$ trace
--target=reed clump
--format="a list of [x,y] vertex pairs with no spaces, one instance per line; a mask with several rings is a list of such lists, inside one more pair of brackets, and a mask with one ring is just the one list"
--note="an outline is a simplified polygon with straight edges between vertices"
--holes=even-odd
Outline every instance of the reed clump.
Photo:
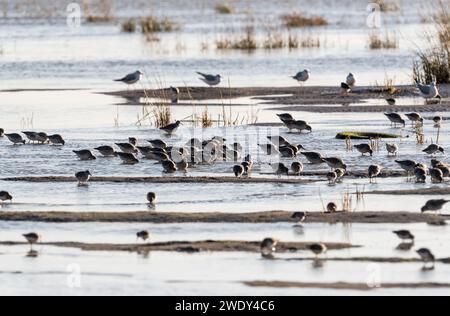
[[387,31],[384,37],[382,37],[376,33],[369,34],[369,48],[374,50],[377,49],[397,49],[399,46],[398,39],[394,32],[394,34],[389,34]]
[[96,5],[92,6],[91,4],[84,0],[82,3],[86,22],[91,23],[103,23],[110,22],[114,20],[112,0],[103,0],[97,1]]
[[319,16],[308,16],[304,15],[299,12],[293,12],[295,13],[283,15],[281,18],[283,22],[284,25],[289,28],[298,28],[307,27],[320,26],[324,26],[328,25],[328,21],[323,17]]
[[123,21],[121,24],[121,31],[125,33],[133,33],[136,31],[137,27],[136,23],[134,19],[130,19]]
[[229,4],[224,3],[222,4],[217,4],[215,7],[215,9],[216,13],[221,14],[231,14],[235,13],[235,10],[233,6]]

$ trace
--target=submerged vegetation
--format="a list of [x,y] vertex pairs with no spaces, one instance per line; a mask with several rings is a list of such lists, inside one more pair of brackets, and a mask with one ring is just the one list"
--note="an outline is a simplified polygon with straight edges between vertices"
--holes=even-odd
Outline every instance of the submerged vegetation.
[[386,32],[383,38],[380,34],[376,33],[369,34],[369,48],[372,49],[397,49],[399,45],[398,43],[398,39],[395,33],[391,34],[387,32]]
[[324,18],[320,16],[312,16],[310,17],[302,14],[298,12],[293,12],[295,13],[283,15],[281,18],[285,26],[289,28],[314,27],[312,26],[324,26],[328,25],[328,21]]

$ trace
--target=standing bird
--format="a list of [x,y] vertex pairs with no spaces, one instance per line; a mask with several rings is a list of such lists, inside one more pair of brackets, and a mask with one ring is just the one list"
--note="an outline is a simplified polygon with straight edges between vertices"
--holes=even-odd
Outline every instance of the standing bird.
[[20,134],[14,133],[10,133],[12,134],[5,134],[5,135],[10,141],[11,142],[15,145],[20,144],[25,144],[26,142],[22,137]]
[[386,143],[386,149],[388,153],[388,156],[392,154],[392,155],[397,156],[399,149],[398,145],[396,144],[390,143]]
[[319,243],[317,244],[313,244],[308,247],[310,251],[311,251],[315,254],[316,258],[320,255],[325,253],[327,252],[327,248],[325,244]]
[[427,170],[423,168],[419,167],[416,167],[414,171],[414,174],[416,178],[416,182],[419,183],[424,183],[426,182],[427,174]]
[[346,173],[346,170],[338,168],[339,169],[335,169],[334,172],[336,173],[337,177],[337,181],[342,181],[342,180]]
[[158,139],[153,139],[155,140],[150,140],[148,141],[153,147],[163,149],[167,148],[167,144],[162,140]]
[[176,132],[179,127],[181,123],[181,121],[177,121],[174,123],[170,124],[166,126],[161,127],[160,130],[164,131],[167,135],[172,135]]
[[4,137],[5,132],[3,128],[0,128],[0,138],[3,137]]
[[392,106],[396,105],[396,100],[393,98],[388,98],[387,100],[386,98],[386,103],[387,101],[388,105]]
[[370,165],[368,169],[368,176],[370,180],[371,183],[373,178],[377,179],[376,178],[380,175],[382,168],[381,166],[377,165]]
[[283,123],[290,122],[288,121],[293,121],[294,119],[292,115],[288,113],[283,113],[281,114],[276,114]]
[[428,249],[424,248],[422,248],[417,251],[418,254],[421,258],[424,263],[425,267],[428,263],[432,262],[432,270],[435,266],[435,257],[432,252]]
[[143,74],[139,69],[137,72],[131,73],[120,79],[115,79],[114,81],[118,82],[122,82],[128,85],[132,85],[138,82],[141,78]]
[[329,180],[329,184],[335,184],[337,181],[338,177],[336,172],[330,172],[326,174],[327,178],[328,182]]
[[430,170],[430,174],[432,182],[435,183],[442,183],[444,181],[444,177],[442,169],[434,168]]
[[312,132],[312,128],[306,121],[300,120],[292,120],[284,122],[285,125],[289,130],[291,132],[294,130],[298,130],[301,134],[304,129],[310,133]]
[[291,218],[297,221],[297,224],[299,224],[303,223],[306,219],[306,213],[304,212],[295,212],[292,216]]
[[48,140],[48,136],[47,134],[43,132],[38,132],[40,133],[36,133],[36,138],[39,143],[43,144],[47,142]]
[[170,174],[174,173],[178,170],[175,163],[172,160],[168,159],[169,160],[165,160],[161,161],[161,163],[163,167],[163,172],[166,173]]
[[296,161],[291,164],[291,169],[294,175],[299,175],[303,172],[304,168],[304,165],[300,162],[296,162]]
[[147,201],[148,201],[150,205],[155,205],[155,204],[157,200],[157,198],[156,193],[152,192],[148,192],[147,195]]
[[443,147],[439,145],[435,144],[432,144],[427,147],[427,148],[422,151],[427,154],[432,155],[436,153],[440,153],[439,152],[443,154],[445,153],[445,151]]
[[142,239],[144,243],[145,242],[150,238],[150,234],[146,229],[145,231],[141,231],[137,233],[136,232],[137,242],[140,239]]
[[280,136],[267,136],[267,139],[273,143],[275,145],[279,147],[282,146],[288,146],[290,145],[289,141],[287,141],[284,137]]
[[346,80],[346,84],[352,88],[355,86],[356,82],[356,77],[351,73],[347,76]]
[[30,245],[30,249],[32,250],[34,244],[38,243],[40,241],[41,237],[39,234],[35,233],[27,233],[29,234],[24,234],[23,236]]
[[422,96],[423,97],[427,100],[436,98],[439,96],[440,96],[438,89],[436,85],[436,82],[434,82],[429,85],[425,85],[420,83],[417,84],[417,86]]
[[29,142],[30,143],[34,142],[33,143],[38,141],[38,137],[36,132],[28,131],[23,131],[22,133],[26,136]]
[[309,80],[310,76],[310,73],[308,69],[306,69],[304,70],[299,72],[294,76],[292,78],[299,82],[301,84],[302,84]]
[[212,86],[216,86],[220,84],[221,82],[222,77],[220,74],[214,75],[198,72],[196,73],[203,77],[199,79],[211,87]]
[[348,95],[351,91],[351,87],[346,83],[342,82],[341,85],[341,95],[344,96],[348,96]]
[[408,176],[414,173],[416,166],[417,168],[418,163],[414,161],[410,160],[406,160],[400,161],[402,160],[396,160],[395,162],[400,165],[401,168],[406,171]]
[[138,152],[137,148],[133,144],[129,143],[115,143],[115,145],[119,147],[120,150],[124,153],[133,154],[137,154]]
[[401,240],[409,240],[410,242],[414,242],[415,238],[415,237],[410,231],[406,230],[401,230],[397,231],[392,232],[397,235]]
[[276,247],[278,243],[278,240],[276,240],[273,238],[265,238],[262,242],[260,246],[261,253],[263,257],[271,256],[276,250]]
[[332,170],[341,169],[347,170],[347,166],[343,161],[343,160],[339,158],[332,157],[330,158],[326,158],[324,159],[327,164]]
[[278,149],[272,144],[258,144],[259,148],[267,155],[276,155],[280,153]]
[[429,212],[437,212],[441,210],[446,204],[450,202],[449,200],[439,199],[435,200],[430,200],[421,208],[422,213]]
[[48,139],[50,143],[50,144],[55,145],[59,145],[63,146],[65,145],[65,141],[62,136],[58,134],[53,134],[55,135],[50,135],[49,134]]
[[180,92],[179,88],[171,86],[169,89],[171,96],[171,101],[174,105],[175,104],[179,102],[179,98]]
[[391,127],[393,124],[395,128],[397,124],[401,124],[401,125],[405,126],[406,124],[405,120],[397,113],[384,113],[385,116],[390,120],[391,124]]
[[117,156],[117,152],[115,151],[113,147],[109,146],[100,146],[96,148],[93,148],[98,151],[105,157],[113,157]]
[[240,178],[244,175],[245,171],[245,170],[244,166],[240,165],[235,165],[233,168],[233,172],[236,178]]
[[126,153],[118,152],[117,154],[120,159],[122,160],[123,164],[130,165],[134,165],[138,163],[139,163],[139,161],[135,156],[134,154],[130,153]]
[[0,191],[0,200],[1,202],[10,201],[12,202],[13,197],[7,192],[5,191]]
[[443,117],[441,116],[434,116],[433,119],[434,124],[435,122],[436,127],[440,127],[441,123],[442,125]]
[[414,112],[412,113],[408,113],[404,115],[412,122],[412,125],[416,124],[423,123],[424,119],[423,118],[420,114]]
[[371,145],[367,144],[359,144],[354,146],[358,151],[359,152],[364,156],[366,154],[370,154],[368,155],[373,156],[373,150]]
[[321,164],[325,162],[325,158],[319,153],[315,152],[301,152],[301,154],[305,156],[308,161],[312,164]]
[[251,172],[253,168],[254,163],[252,162],[254,161],[243,161],[241,164],[243,168],[244,166],[244,175],[247,175],[248,176]]
[[275,174],[279,176],[280,177],[283,175],[289,176],[289,168],[288,168],[282,163],[273,163],[275,164],[270,164]]
[[92,160],[96,160],[96,158],[92,153],[90,150],[73,150],[73,152],[77,155],[80,160],[85,161]]
[[80,186],[87,185],[92,175],[88,169],[87,171],[83,171],[79,172],[76,173],[75,176],[78,181],[78,185]]
[[336,213],[338,211],[338,207],[336,203],[332,202],[330,202],[327,206],[327,213]]

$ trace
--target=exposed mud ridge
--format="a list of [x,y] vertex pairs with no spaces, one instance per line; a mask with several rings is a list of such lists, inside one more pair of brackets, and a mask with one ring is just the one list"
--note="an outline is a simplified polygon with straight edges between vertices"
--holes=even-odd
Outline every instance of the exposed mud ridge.
[[[157,251],[182,252],[192,253],[209,251],[214,252],[260,252],[260,241],[220,241],[209,240],[205,241],[195,241],[193,242],[181,241],[141,244],[101,244],[74,242],[55,242],[39,243],[40,246],[52,246],[70,248],[77,248],[86,251],[121,251],[134,252]],[[293,252],[306,250],[314,242],[280,242],[277,247],[277,252]],[[327,248],[331,250],[339,250],[357,247],[344,243],[326,243]],[[0,245],[7,246],[13,246],[26,245],[26,243],[18,242],[2,241]]]
[[365,192],[365,194],[387,195],[446,195],[450,194],[450,188],[424,188],[422,189],[400,190],[380,190]]
[[[139,223],[284,223],[296,223],[292,218],[292,212],[278,211],[273,211],[249,213],[222,213],[218,212],[202,213],[161,213],[147,211],[149,212],[0,212],[0,221],[52,222],[54,223],[79,222],[104,222],[109,223],[113,222],[122,223],[130,222]],[[359,212],[349,213],[345,212],[329,213],[309,212],[307,216],[305,223],[421,223],[436,223],[443,222],[450,219],[449,215],[441,215],[404,212]]]
[[367,284],[361,283],[333,282],[335,283],[319,283],[313,282],[309,283],[301,282],[275,281],[244,281],[242,283],[248,286],[253,287],[287,288],[302,288],[309,289],[307,288],[322,289],[347,290],[354,290],[365,291],[381,289],[418,289],[441,288],[450,288],[450,283],[434,283],[430,282],[420,283],[384,283],[380,284],[380,287],[372,286],[372,287]]

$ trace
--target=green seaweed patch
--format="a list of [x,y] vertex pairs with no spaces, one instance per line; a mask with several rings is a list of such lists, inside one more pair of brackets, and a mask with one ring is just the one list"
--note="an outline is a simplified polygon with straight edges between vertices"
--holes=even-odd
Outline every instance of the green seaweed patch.
[[402,136],[394,134],[381,133],[373,132],[355,132],[351,131],[353,132],[341,132],[336,135],[336,138],[345,140],[346,139],[390,139],[401,138]]

